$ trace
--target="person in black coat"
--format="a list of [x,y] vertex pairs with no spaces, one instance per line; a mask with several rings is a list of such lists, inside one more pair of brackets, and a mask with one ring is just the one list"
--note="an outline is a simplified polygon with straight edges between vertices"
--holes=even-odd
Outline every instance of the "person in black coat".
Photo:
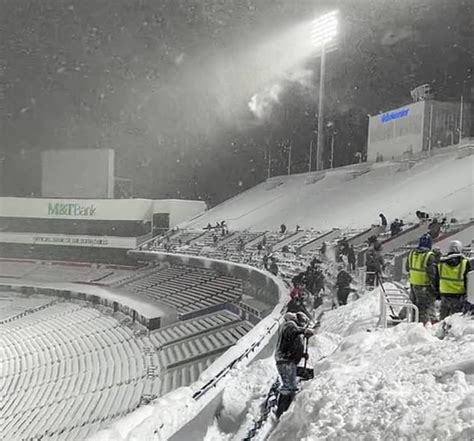
[[356,259],[355,255],[354,246],[352,245],[350,245],[347,256],[348,260],[349,268],[351,271],[355,271],[356,267]]
[[319,252],[321,256],[326,256],[327,246],[326,242],[323,242]]
[[385,228],[387,227],[388,223],[386,218],[384,214],[382,213],[380,213],[379,216],[381,220],[381,225]]
[[416,213],[415,213],[420,222],[424,222],[428,220],[429,218],[429,214],[425,212],[423,212],[419,210],[417,210]]
[[438,238],[440,234],[442,226],[443,226],[443,222],[439,222],[437,218],[434,218],[432,222],[428,225],[428,229],[430,236],[434,239]]
[[349,273],[347,273],[343,268],[337,275],[336,283],[337,293],[337,299],[340,306],[347,304],[347,299],[350,293],[350,292],[354,290],[350,287],[351,281],[352,283],[352,278]]
[[278,274],[279,269],[277,263],[276,264],[276,259],[273,257],[270,258],[271,262],[269,268],[270,273],[271,273],[275,276],[279,275]]
[[384,258],[382,252],[382,246],[378,241],[374,241],[367,251],[366,256],[366,287],[374,287],[378,282],[381,274],[385,268],[385,263]]
[[281,379],[281,384],[276,413],[277,419],[288,409],[297,391],[297,366],[302,358],[308,358],[308,354],[305,352],[303,338],[310,338],[314,333],[305,327],[310,319],[300,312],[296,314],[290,313],[285,313],[284,322],[280,327],[275,357],[277,369]]

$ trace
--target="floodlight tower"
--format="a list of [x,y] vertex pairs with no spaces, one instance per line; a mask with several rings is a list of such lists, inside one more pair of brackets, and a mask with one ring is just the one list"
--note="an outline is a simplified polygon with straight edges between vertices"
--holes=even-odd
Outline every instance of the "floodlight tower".
[[[324,145],[324,105],[326,58],[326,52],[335,50],[335,39],[338,33],[338,21],[339,11],[335,10],[317,18],[312,22],[311,31],[311,37],[314,48],[321,51],[320,72],[319,99],[318,108],[318,121],[317,138],[316,161],[316,170],[323,170],[323,165],[322,156]],[[311,163],[309,169],[311,170]],[[312,156],[310,151],[310,157]]]

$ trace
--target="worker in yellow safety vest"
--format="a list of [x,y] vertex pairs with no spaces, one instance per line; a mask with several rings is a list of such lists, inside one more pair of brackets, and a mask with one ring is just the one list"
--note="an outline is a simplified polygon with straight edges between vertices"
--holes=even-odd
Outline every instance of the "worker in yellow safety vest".
[[462,254],[462,242],[455,240],[450,242],[448,249],[448,254],[440,259],[438,266],[439,282],[439,291],[441,298],[440,319],[442,320],[452,314],[463,311],[463,304],[466,299],[467,287],[467,275],[471,269],[469,260]]
[[406,269],[409,274],[410,292],[410,296],[412,301],[417,307],[419,311],[419,320],[424,323],[436,321],[434,306],[436,295],[437,270],[435,256],[431,250],[432,246],[432,240],[430,234],[425,234],[419,238],[418,247],[410,252],[406,264]]

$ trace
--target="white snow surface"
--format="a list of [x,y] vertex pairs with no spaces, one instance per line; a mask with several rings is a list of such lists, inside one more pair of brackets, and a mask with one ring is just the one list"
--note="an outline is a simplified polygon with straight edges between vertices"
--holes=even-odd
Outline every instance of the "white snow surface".
[[[474,319],[457,315],[447,318],[444,333],[441,324],[426,328],[421,324],[403,324],[384,330],[373,327],[378,317],[378,293],[376,289],[353,303],[326,313],[319,331],[310,341],[310,361],[315,370],[315,379],[301,384],[302,389],[267,440],[374,440],[474,440]],[[277,373],[272,356],[236,373],[234,379],[228,383],[224,394],[222,415],[208,430],[206,441],[233,440],[242,439],[256,417],[258,408]],[[229,432],[228,419],[243,421],[240,430]]]
[[282,222],[293,229],[297,224],[304,228],[314,228],[321,231],[336,228],[364,228],[378,221],[379,212],[383,212],[389,220],[402,217],[405,221],[415,221],[416,209],[432,213],[446,213],[459,219],[468,219],[474,217],[474,154],[459,158],[459,152],[450,149],[428,158],[418,160],[410,169],[408,162],[388,162],[372,164],[366,163],[320,172],[275,177],[232,198],[191,221],[179,226],[185,228],[202,228],[217,221],[226,220],[230,230],[276,230]]

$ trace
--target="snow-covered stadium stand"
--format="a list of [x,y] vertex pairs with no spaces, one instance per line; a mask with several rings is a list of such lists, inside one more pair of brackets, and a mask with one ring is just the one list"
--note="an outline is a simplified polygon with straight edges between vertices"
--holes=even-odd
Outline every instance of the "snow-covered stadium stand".
[[[380,210],[390,217],[414,221],[414,210],[427,208],[468,220],[472,215],[472,176],[465,177],[473,166],[471,150],[459,151],[449,150],[416,163],[412,161],[353,166],[327,172],[274,178],[208,212],[186,225],[189,229],[176,231],[149,242],[128,255],[146,264],[136,271],[96,267],[73,268],[35,262],[0,261],[0,283],[7,289],[19,292],[8,313],[0,316],[0,348],[5,354],[5,374],[0,377],[7,402],[4,412],[5,439],[38,437],[62,439],[82,439],[89,435],[101,440],[146,439],[155,436],[176,440],[201,439],[222,402],[224,387],[237,371],[271,352],[284,305],[287,288],[281,280],[248,265],[262,266],[261,247],[277,256],[281,274],[288,278],[305,267],[324,242],[333,250],[344,237],[363,257],[367,238],[376,233],[395,258],[403,255],[426,227],[408,223],[406,229],[392,240],[377,226],[367,227],[377,221]],[[438,243],[454,238],[472,238],[472,224],[463,222]],[[203,230],[206,224],[227,220],[231,233]],[[284,234],[275,233],[282,222],[292,227]],[[64,417],[66,413],[74,416],[66,425]],[[296,224],[309,228],[295,232]],[[447,177],[440,185],[439,172]],[[94,303],[96,307],[85,306],[84,300]],[[114,420],[127,414],[126,422]]]
[[[215,365],[223,353],[234,350],[234,360],[247,349],[240,345],[235,356],[236,343],[257,328],[259,340],[252,358],[266,347],[275,330],[273,319],[265,320],[276,306],[281,308],[280,296],[283,289],[277,281],[255,269],[226,262],[188,256],[157,253],[140,253],[139,259],[149,263],[136,271],[111,272],[109,268],[61,265],[33,261],[29,262],[5,261],[0,284],[4,290],[1,301],[10,307],[2,312],[0,349],[5,355],[5,367],[1,375],[3,397],[7,405],[4,413],[5,429],[3,439],[51,437],[58,439],[81,439],[107,426],[112,421],[127,414],[140,405],[197,380],[205,370]],[[69,420],[65,414],[75,415]],[[149,332],[139,322],[150,328]]]
[[82,437],[114,418],[128,413],[139,405],[143,385],[142,379],[146,375],[144,359],[133,333],[115,319],[87,306],[66,302],[57,302],[47,307],[1,325],[0,346],[4,354],[2,358],[2,439],[28,439],[46,437],[60,437],[67,439]]
[[346,228],[351,227],[364,228],[378,221],[379,212],[383,212],[388,219],[401,218],[414,223],[416,210],[436,212],[451,212],[465,219],[474,217],[474,208],[472,203],[474,158],[472,145],[442,149],[431,157],[370,164],[366,163],[313,173],[274,177],[206,212],[189,222],[181,224],[180,227],[197,230],[224,219],[231,230],[276,231],[283,222],[293,231],[297,224],[306,229],[313,228],[324,232],[338,227]]

